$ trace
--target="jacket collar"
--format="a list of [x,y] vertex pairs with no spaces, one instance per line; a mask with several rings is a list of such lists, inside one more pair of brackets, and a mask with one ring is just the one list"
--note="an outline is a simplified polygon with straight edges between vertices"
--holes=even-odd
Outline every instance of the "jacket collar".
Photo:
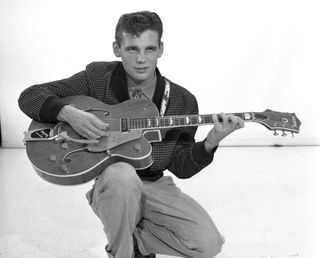
[[[130,97],[128,91],[127,81],[125,73],[125,71],[121,62],[119,62],[113,71],[111,79],[110,86],[116,97],[119,101],[120,102],[122,102],[130,99]],[[165,80],[157,68],[156,71],[157,79],[157,83],[154,95],[152,100],[156,105],[159,111],[160,109],[163,95],[165,87]]]

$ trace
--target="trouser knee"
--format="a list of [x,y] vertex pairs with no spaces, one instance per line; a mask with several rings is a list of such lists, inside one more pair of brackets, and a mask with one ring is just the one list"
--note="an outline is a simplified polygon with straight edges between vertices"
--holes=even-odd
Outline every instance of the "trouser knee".
[[192,257],[197,258],[212,258],[214,257],[221,252],[222,246],[225,242],[224,238],[214,226],[210,227],[208,225],[205,229],[205,227],[200,227],[194,230],[193,233],[193,240],[191,241],[192,245],[192,250],[197,252],[192,254]]
[[99,211],[100,209],[104,210],[106,206],[110,207],[114,207],[114,205],[120,205],[122,208],[127,206],[123,204],[132,204],[130,208],[134,203],[136,207],[141,198],[141,195],[143,183],[142,182],[136,173],[135,169],[129,164],[121,162],[110,165],[104,170],[96,181],[93,187],[86,195],[89,203],[95,212],[99,215]]
[[115,187],[118,192],[130,193],[131,190],[133,190],[137,188],[141,188],[142,184],[141,180],[138,176],[134,167],[127,163],[122,162],[118,162],[111,165],[107,167],[99,177],[98,182],[98,184],[102,185],[106,188]]
[[221,252],[222,248],[222,244],[223,245],[225,241],[223,237],[224,236],[218,235],[205,238],[207,239],[202,239],[202,243],[198,246],[200,246],[199,250],[201,250],[197,258],[212,258],[214,257]]

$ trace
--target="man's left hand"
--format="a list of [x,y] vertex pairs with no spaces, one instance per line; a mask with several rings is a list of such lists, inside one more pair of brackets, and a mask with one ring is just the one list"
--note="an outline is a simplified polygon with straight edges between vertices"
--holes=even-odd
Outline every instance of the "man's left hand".
[[218,116],[214,114],[213,117],[213,121],[214,125],[213,129],[209,132],[206,139],[204,143],[205,145],[206,150],[209,152],[214,148],[219,145],[220,141],[233,132],[239,129],[244,127],[244,121],[240,118],[236,116],[232,115],[227,115],[223,113],[222,112],[219,116],[222,120],[220,123]]

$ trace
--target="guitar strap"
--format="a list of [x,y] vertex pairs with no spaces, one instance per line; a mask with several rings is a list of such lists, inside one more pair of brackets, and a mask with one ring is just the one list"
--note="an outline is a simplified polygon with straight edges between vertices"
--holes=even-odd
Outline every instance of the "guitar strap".
[[169,80],[165,78],[165,88],[161,104],[160,115],[160,116],[164,116],[165,113],[168,105],[170,93],[170,82]]

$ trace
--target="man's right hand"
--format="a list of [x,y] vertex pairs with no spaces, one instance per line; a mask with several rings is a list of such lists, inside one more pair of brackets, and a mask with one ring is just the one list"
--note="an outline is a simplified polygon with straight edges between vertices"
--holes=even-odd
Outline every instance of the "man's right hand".
[[66,122],[79,134],[83,137],[89,139],[97,139],[103,136],[107,136],[108,134],[107,130],[109,125],[103,122],[97,117],[93,114],[80,110],[70,105],[65,105],[60,111],[57,116],[57,119],[60,121]]

